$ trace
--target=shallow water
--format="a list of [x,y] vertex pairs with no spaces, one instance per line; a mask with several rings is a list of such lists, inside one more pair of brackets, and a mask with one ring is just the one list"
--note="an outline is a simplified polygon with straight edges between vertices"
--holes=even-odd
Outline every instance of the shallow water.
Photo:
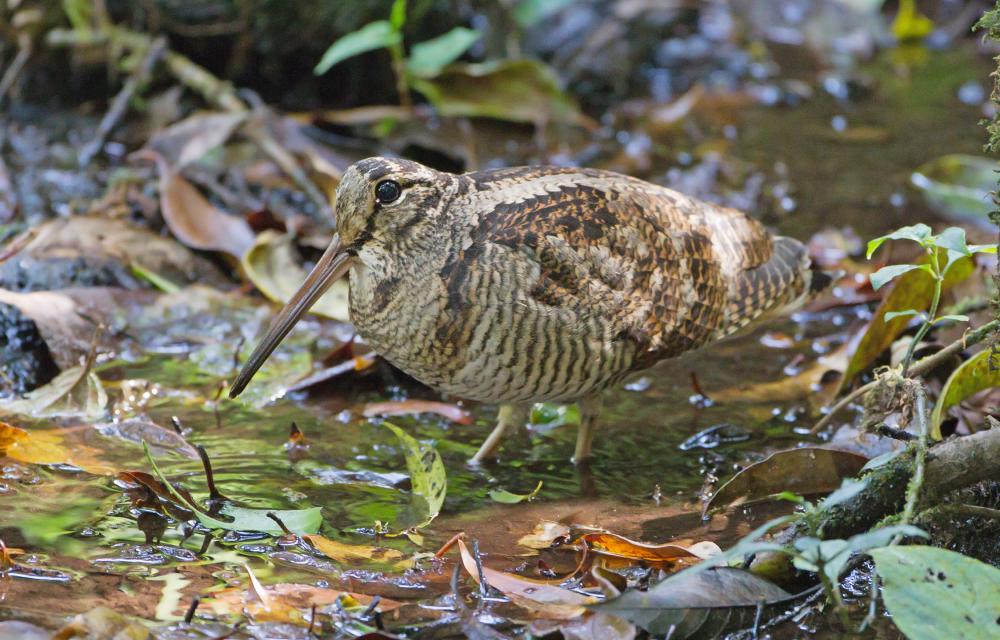
[[[845,340],[849,330],[867,318],[864,308],[841,308],[813,315],[803,314],[657,367],[608,392],[592,463],[580,468],[568,463],[576,436],[574,427],[534,428],[508,438],[498,462],[472,468],[465,462],[492,427],[495,407],[469,404],[475,423],[464,427],[436,417],[394,417],[393,422],[438,449],[448,472],[448,493],[442,514],[427,531],[423,550],[433,550],[456,531],[465,530],[487,554],[517,553],[515,540],[545,518],[593,524],[655,543],[680,536],[729,543],[749,526],[740,514],[703,524],[696,498],[709,472],[725,479],[737,466],[773,450],[815,440],[795,432],[812,424],[808,395],[793,387],[770,386],[770,398],[756,385],[786,380],[785,368],[801,353],[804,368]],[[204,446],[213,462],[216,482],[226,495],[248,507],[275,508],[323,507],[324,534],[356,543],[368,542],[376,521],[393,522],[409,506],[403,454],[392,432],[360,414],[365,402],[436,395],[396,374],[350,375],[256,409],[232,400],[213,401],[214,390],[229,372],[195,374],[181,356],[162,356],[107,366],[101,371],[113,400],[121,399],[122,380],[141,379],[160,386],[144,411],[157,425],[168,426],[174,415],[189,433],[188,442]],[[878,79],[873,95],[857,103],[841,103],[821,90],[798,107],[742,107],[733,112],[736,135],[725,151],[773,178],[776,164],[783,163],[794,209],[767,220],[784,233],[804,238],[832,223],[852,226],[862,238],[930,215],[907,184],[912,168],[939,154],[979,151],[983,137],[977,108],[960,104],[955,91],[969,79],[985,80],[990,62],[967,47],[932,55],[904,74],[888,52],[859,71]],[[201,559],[183,559],[202,544],[200,534],[183,543],[175,525],[162,534],[167,551],[137,548],[146,538],[126,497],[109,479],[64,468],[31,466],[6,460],[4,468],[0,537],[10,546],[27,548],[38,566],[64,571],[69,583],[14,579],[1,586],[7,613],[45,622],[104,603],[149,619],[176,619],[193,595],[226,579],[237,583],[243,557],[233,553],[233,545],[259,544],[253,570],[264,582],[326,581],[368,593],[421,597],[446,592],[447,570],[406,577],[362,573],[385,570],[379,562],[359,563],[348,571],[276,552],[271,540],[216,543]],[[138,445],[85,429],[76,430],[70,442],[93,447],[116,469],[149,470]],[[158,458],[163,469],[201,498],[207,496],[199,460],[170,455]],[[722,424],[746,439],[709,448],[681,448],[682,443],[701,430]],[[535,502],[500,506],[487,496],[493,487],[526,494],[543,482]],[[293,420],[311,442],[307,452],[294,456],[284,447]],[[37,431],[57,428],[53,421],[11,421]],[[832,125],[839,115],[858,136],[839,135]],[[384,543],[412,554],[417,548],[403,538]],[[711,403],[693,397],[692,372]],[[647,174],[655,179],[669,168],[657,164]],[[133,574],[167,582],[132,580]]]

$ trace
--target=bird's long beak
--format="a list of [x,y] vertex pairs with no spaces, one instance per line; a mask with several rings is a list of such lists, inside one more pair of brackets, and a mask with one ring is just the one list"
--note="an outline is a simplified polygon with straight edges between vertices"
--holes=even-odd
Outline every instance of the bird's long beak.
[[263,338],[256,347],[238,375],[229,392],[229,398],[235,398],[243,391],[253,376],[298,321],[329,288],[337,280],[346,273],[351,263],[351,255],[344,251],[339,236],[335,236],[329,246],[299,289],[274,320]]

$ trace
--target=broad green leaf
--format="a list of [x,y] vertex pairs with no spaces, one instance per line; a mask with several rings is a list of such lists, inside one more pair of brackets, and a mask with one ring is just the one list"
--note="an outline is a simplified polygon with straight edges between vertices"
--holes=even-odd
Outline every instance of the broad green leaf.
[[920,528],[910,525],[893,525],[858,534],[849,538],[849,548],[852,553],[864,552],[887,545],[894,538],[898,535],[906,537],[929,538],[928,534]]
[[529,494],[517,494],[501,489],[496,489],[489,491],[489,496],[493,501],[506,504],[514,504],[533,499],[539,492],[543,485],[543,481],[539,480],[535,488]]
[[850,478],[845,478],[840,488],[828,495],[819,505],[819,509],[828,509],[832,507],[846,502],[861,493],[868,485],[868,478],[857,480]]
[[868,461],[861,470],[861,473],[873,470],[887,464],[906,451],[905,447],[901,446],[893,450],[878,456]]
[[382,423],[393,432],[403,446],[407,469],[410,476],[412,497],[412,512],[407,515],[405,523],[401,524],[401,528],[423,527],[430,523],[438,514],[444,502],[447,490],[447,480],[444,465],[438,453],[432,446],[418,441],[394,424],[387,422]]
[[641,627],[653,635],[668,635],[675,640],[697,636],[707,638],[722,637],[729,628],[752,621],[759,607],[786,602],[797,597],[748,571],[730,567],[716,567],[700,571],[683,570],[652,586],[648,591],[628,590],[618,597],[587,607],[593,611],[608,613],[621,617]]
[[966,241],[966,235],[965,230],[959,227],[948,227],[934,238],[934,244],[939,247],[964,255],[968,255],[969,251]]
[[931,273],[931,269],[930,265],[924,264],[920,265],[908,264],[903,264],[899,265],[892,265],[884,267],[875,272],[870,275],[870,280],[874,290],[878,290],[886,284],[896,278],[910,271],[921,269]]
[[903,227],[896,230],[891,233],[869,241],[867,248],[866,256],[869,260],[877,249],[885,242],[889,240],[900,239],[910,240],[922,244],[932,235],[932,229],[924,223],[919,223],[915,225]]
[[480,117],[517,122],[537,123],[549,121],[577,121],[581,116],[575,101],[562,88],[554,71],[542,62],[530,59],[520,59],[471,64],[452,64],[434,79],[414,79],[414,88],[428,98],[441,115],[455,117]]
[[561,426],[579,424],[580,420],[579,408],[577,404],[565,405],[550,403],[536,403],[532,409],[530,416],[530,421],[533,426],[541,427],[540,431],[546,431]]
[[900,0],[898,11],[891,27],[893,35],[900,41],[920,40],[930,34],[934,28],[934,22],[919,12],[916,6],[916,0]]
[[920,312],[912,309],[902,311],[890,311],[885,313],[883,317],[885,321],[889,321],[898,317],[906,317],[920,315]]
[[856,475],[867,461],[866,457],[856,453],[820,447],[801,447],[774,453],[762,461],[746,467],[721,486],[705,507],[705,514],[717,509],[742,505],[772,499],[784,492],[808,495],[832,492],[839,489],[845,479]]
[[947,410],[973,395],[988,388],[1000,387],[1000,357],[993,354],[990,349],[984,349],[958,367],[947,380],[932,414],[931,425],[931,434],[934,439],[941,439],[940,425],[947,415]]
[[988,157],[954,154],[939,157],[919,167],[911,176],[911,182],[920,190],[929,206],[945,219],[975,224],[984,230],[995,231],[995,227],[987,216],[995,207],[991,194],[996,188],[999,163]]
[[[307,272],[298,263],[295,255],[294,238],[290,235],[268,230],[258,235],[254,243],[241,258],[241,263],[248,279],[270,300],[284,304],[288,302],[307,277]],[[344,322],[349,322],[348,285],[346,279],[342,279],[333,285],[313,306],[309,312]]]
[[818,572],[821,563],[824,573],[833,585],[837,583],[852,554],[865,552],[871,549],[884,546],[897,536],[928,538],[928,534],[916,527],[909,525],[896,525],[878,529],[853,536],[847,540],[839,539],[823,540],[807,537],[797,539],[793,545],[801,553],[793,559],[794,566],[802,570]]
[[[906,328],[908,319],[901,317],[886,320],[885,313],[893,311],[913,309],[925,311],[929,308],[934,289],[934,281],[930,274],[922,269],[906,273],[896,280],[892,288],[879,305],[852,353],[840,385],[840,391],[849,386],[856,376],[867,368]],[[945,276],[942,285],[943,290],[947,290],[973,273],[974,267],[972,260],[967,257],[956,262]]]
[[515,7],[513,11],[513,15],[516,21],[523,27],[529,27],[534,25],[559,10],[572,4],[573,0],[521,0]]
[[462,27],[457,27],[442,36],[414,45],[407,61],[407,71],[415,77],[430,78],[439,74],[444,67],[453,62],[466,52],[482,36],[478,31]]
[[893,546],[870,551],[883,584],[883,599],[895,625],[911,640],[952,640],[997,638],[1000,633],[1000,569],[952,551],[926,546]]
[[970,245],[969,247],[970,253],[979,253],[996,254],[998,248],[997,244],[987,244],[983,245]]
[[341,37],[328,48],[313,71],[317,75],[321,75],[340,62],[347,59],[363,53],[392,46],[401,42],[402,37],[400,32],[387,21],[381,20],[370,23],[358,30]]
[[234,519],[230,521],[222,520],[211,516],[185,498],[166,478],[154,460],[148,445],[144,442],[145,455],[156,477],[170,492],[178,503],[192,511],[199,522],[207,527],[226,530],[260,532],[276,535],[283,534],[282,528],[266,514],[272,513],[282,521],[291,532],[300,535],[317,533],[322,523],[321,507],[291,510],[263,509],[251,509],[237,506],[227,503],[221,510],[221,514]]

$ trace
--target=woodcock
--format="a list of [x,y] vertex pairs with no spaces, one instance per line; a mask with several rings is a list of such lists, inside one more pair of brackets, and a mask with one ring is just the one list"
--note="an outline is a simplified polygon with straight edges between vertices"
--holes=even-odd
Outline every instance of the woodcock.
[[473,459],[479,462],[495,453],[506,430],[526,423],[533,402],[579,402],[581,419],[574,460],[588,458],[603,391],[635,371],[730,335],[763,316],[782,311],[829,282],[825,275],[811,271],[805,247],[794,239],[771,235],[756,221],[737,210],[696,200],[675,191],[609,171],[537,166],[484,171],[459,175],[440,172],[411,161],[376,157],[357,162],[345,172],[336,194],[337,234],[296,295],[278,315],[240,373],[229,394],[234,398],[302,315],[339,278],[349,271],[351,318],[358,332],[376,351],[406,373],[436,389],[461,398],[500,404],[498,424]]

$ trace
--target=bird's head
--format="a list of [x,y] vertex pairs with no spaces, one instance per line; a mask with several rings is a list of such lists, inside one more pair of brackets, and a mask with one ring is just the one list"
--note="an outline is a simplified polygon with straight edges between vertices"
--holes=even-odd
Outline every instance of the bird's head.
[[337,234],[301,287],[273,321],[267,332],[244,365],[230,391],[230,397],[234,397],[242,391],[259,368],[297,322],[328,289],[331,285],[348,271],[354,262],[393,252],[406,244],[407,240],[437,226],[443,198],[456,176],[439,172],[412,161],[379,157],[374,157],[356,162],[345,171],[337,190],[335,210],[337,218]]

